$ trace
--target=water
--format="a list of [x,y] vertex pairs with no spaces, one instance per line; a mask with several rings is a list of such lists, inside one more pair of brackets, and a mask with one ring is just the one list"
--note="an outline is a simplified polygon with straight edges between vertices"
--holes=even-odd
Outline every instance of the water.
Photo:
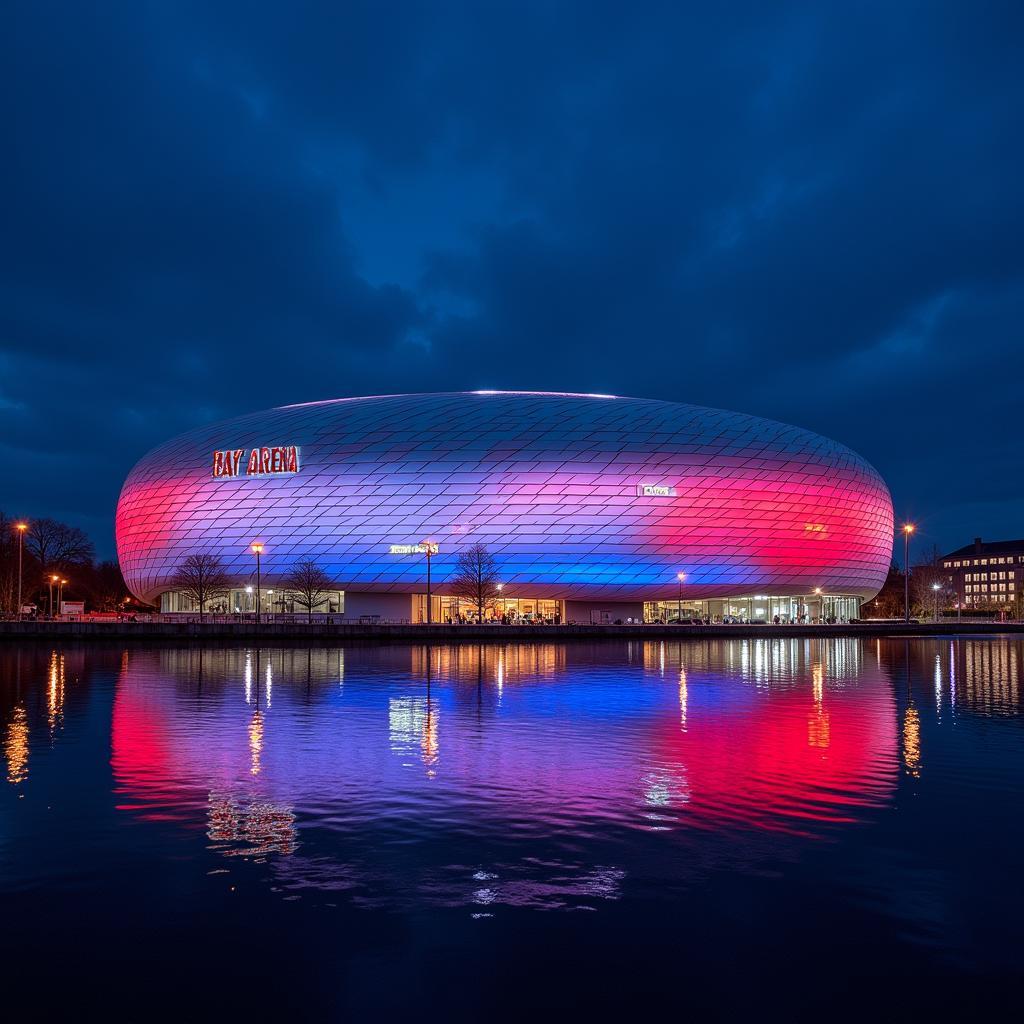
[[1024,937],[1021,692],[1024,640],[986,637],[957,640],[698,641],[344,648],[0,647],[0,770],[0,951],[8,995],[29,1019],[61,1019],[95,1009],[114,1019],[417,1016],[636,1014],[653,1006],[700,1019],[755,1013],[799,1017],[996,1012],[1016,1002]]

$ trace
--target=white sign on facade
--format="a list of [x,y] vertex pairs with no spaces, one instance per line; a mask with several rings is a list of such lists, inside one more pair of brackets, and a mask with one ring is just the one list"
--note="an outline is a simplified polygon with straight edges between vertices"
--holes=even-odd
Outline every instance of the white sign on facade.
[[646,497],[655,496],[676,496],[676,488],[668,485],[637,485],[637,495]]

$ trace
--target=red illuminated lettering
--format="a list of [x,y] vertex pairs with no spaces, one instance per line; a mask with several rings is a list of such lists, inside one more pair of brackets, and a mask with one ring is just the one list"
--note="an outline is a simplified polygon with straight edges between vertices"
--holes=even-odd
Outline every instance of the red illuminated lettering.
[[[266,475],[298,472],[298,455],[296,446],[276,446],[272,447],[255,447],[249,450],[248,459],[244,462],[246,475]],[[212,476],[217,477],[233,477],[239,475],[246,453],[246,448],[215,451],[212,455]]]

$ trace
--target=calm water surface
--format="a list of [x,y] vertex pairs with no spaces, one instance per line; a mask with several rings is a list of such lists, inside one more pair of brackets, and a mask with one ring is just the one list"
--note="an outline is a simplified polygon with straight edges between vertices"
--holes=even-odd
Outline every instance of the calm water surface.
[[633,1016],[655,1005],[696,1020],[756,1013],[791,1017],[1008,1012],[1017,1005],[1024,948],[1022,673],[1024,640],[985,638],[933,640],[720,641],[324,648],[0,647],[0,894],[3,973],[25,1019],[63,1019],[95,1008],[113,1020],[516,1015],[559,1016],[598,1010]]

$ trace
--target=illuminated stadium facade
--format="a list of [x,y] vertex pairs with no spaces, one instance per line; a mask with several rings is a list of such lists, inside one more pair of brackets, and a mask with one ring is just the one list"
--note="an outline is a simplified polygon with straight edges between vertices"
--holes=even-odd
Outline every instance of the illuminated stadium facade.
[[157,448],[135,466],[124,485],[117,511],[117,548],[125,578],[135,595],[172,613],[195,610],[173,584],[174,573],[190,554],[217,555],[228,574],[232,589],[212,602],[210,610],[244,615],[255,610],[255,543],[261,545],[261,606],[264,611],[300,611],[285,584],[297,561],[314,560],[336,586],[318,610],[361,619],[426,621],[426,543],[431,544],[432,620],[440,623],[472,612],[447,589],[460,551],[482,543],[497,563],[502,587],[487,616],[579,622],[686,617],[761,619],[849,618],[882,587],[893,548],[893,512],[888,490],[875,470],[851,450],[808,431],[751,416],[683,404],[595,395],[515,392],[476,392],[339,399],[273,409],[196,429]]

